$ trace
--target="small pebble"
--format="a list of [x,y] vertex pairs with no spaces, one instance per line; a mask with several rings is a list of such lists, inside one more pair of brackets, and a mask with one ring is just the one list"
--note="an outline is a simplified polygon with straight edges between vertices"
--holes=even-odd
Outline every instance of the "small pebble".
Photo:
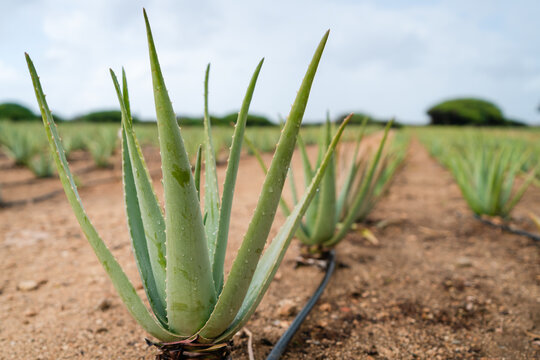
[[24,316],[27,317],[33,317],[37,315],[37,312],[34,310],[29,310],[31,309],[24,311]]
[[470,267],[473,265],[472,262],[469,258],[465,257],[461,257],[456,260],[456,266],[461,267]]
[[328,303],[324,303],[319,306],[320,311],[327,312],[331,311],[332,308],[330,304]]
[[329,322],[323,319],[321,319],[317,321],[317,326],[318,326],[322,328],[327,328],[329,323],[327,323]]
[[39,285],[39,283],[35,281],[31,280],[26,280],[18,283],[17,288],[18,290],[23,291],[32,291],[38,289]]
[[296,315],[296,314],[298,310],[296,305],[292,300],[287,299],[283,300],[279,303],[279,305],[278,314],[283,317],[288,317]]
[[98,310],[102,311],[106,311],[112,307],[112,303],[110,299],[106,298],[104,298],[99,302],[98,307],[97,305]]

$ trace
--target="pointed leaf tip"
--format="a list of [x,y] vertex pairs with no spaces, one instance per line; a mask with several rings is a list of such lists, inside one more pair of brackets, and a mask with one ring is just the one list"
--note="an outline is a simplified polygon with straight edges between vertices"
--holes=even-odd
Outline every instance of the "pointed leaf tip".
[[145,9],[143,7],[143,14],[147,31],[148,33],[150,30],[150,26],[148,17]]

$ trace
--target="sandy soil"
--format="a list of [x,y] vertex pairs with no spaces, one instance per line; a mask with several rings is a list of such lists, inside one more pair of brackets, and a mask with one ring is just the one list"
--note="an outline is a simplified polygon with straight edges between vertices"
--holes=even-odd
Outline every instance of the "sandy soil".
[[[436,163],[418,143],[413,142],[404,166],[397,175],[389,192],[370,217],[368,225],[380,242],[377,247],[352,233],[338,248],[339,268],[317,307],[297,334],[285,359],[531,359],[540,357],[540,273],[538,248],[528,240],[487,227],[473,219],[449,173]],[[0,359],[152,359],[154,353],[143,341],[145,334],[130,317],[84,238],[65,198],[61,194],[40,202],[0,209]],[[80,177],[87,186],[80,192],[91,219],[142,294],[126,228],[118,163],[110,170],[86,170],[91,162],[82,154],[71,163],[83,172]],[[299,250],[294,242],[269,291],[247,327],[252,333],[256,359],[262,359],[292,320],[293,314],[284,314],[284,305],[302,306],[323,276],[319,270],[308,267],[294,268],[294,259]],[[246,157],[241,161],[227,261],[229,265],[257,201],[263,177],[254,158]],[[0,158],[0,182],[5,200],[18,201],[49,193],[60,188],[56,179],[33,182],[26,170],[11,167],[5,158]],[[514,212],[516,222],[523,228],[534,230],[526,218],[528,210],[540,214],[540,190],[532,187]],[[234,359],[247,359],[247,338],[239,334],[234,340]],[[151,169],[159,169],[158,153],[151,149],[147,152]],[[278,212],[271,236],[284,220]],[[225,167],[219,167],[219,175],[223,178]],[[301,169],[297,160],[293,166]],[[154,185],[159,189],[157,176]]]

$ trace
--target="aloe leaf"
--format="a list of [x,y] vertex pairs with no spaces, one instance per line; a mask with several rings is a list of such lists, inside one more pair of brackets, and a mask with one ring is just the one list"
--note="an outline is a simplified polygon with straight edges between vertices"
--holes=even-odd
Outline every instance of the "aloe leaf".
[[[358,167],[356,164],[360,145],[364,135],[368,118],[364,117],[360,130],[357,137],[354,150],[348,172],[346,176],[345,181],[341,190],[338,196],[336,207],[336,213],[337,217],[336,222],[341,217],[347,196],[350,190],[354,180],[357,173]],[[353,114],[352,113],[347,116],[352,118]]]
[[[335,179],[336,175],[335,166],[335,157],[333,153],[331,157],[330,162],[320,185],[319,192],[319,201],[317,205],[315,217],[314,227],[308,244],[318,244],[331,238],[334,233],[336,226],[336,190]],[[324,133],[322,146],[320,146],[321,151],[328,148],[331,141],[331,126],[328,117],[324,127]]]
[[[294,177],[294,172],[291,166],[289,168],[287,176],[289,180],[289,183],[292,197],[293,205],[297,205],[298,199],[297,192]],[[290,209],[287,205],[287,209],[283,209],[282,203],[286,205],[285,201],[282,195],[282,201],[280,202],[280,206],[286,217],[290,214]],[[278,113],[278,118],[280,129],[282,130],[284,125],[284,121],[281,115],[279,114]],[[265,166],[263,169],[266,175],[267,170]],[[299,140],[301,136],[299,133],[298,140]]]
[[303,168],[304,174],[304,181],[306,189],[309,185],[312,179],[313,175],[313,170],[311,166],[307,152],[306,146],[300,134],[298,137],[298,147],[300,150]]
[[302,218],[315,195],[317,189],[333,157],[335,148],[350,118],[348,118],[341,124],[327,150],[317,171],[303,196],[288,217],[276,236],[265,251],[254,275],[245,298],[239,311],[232,323],[226,331],[217,338],[216,342],[226,341],[232,337],[249,319],[262,299],[272,280],[284,256],[294,234],[300,223]]
[[[252,152],[264,173],[266,175],[268,171],[268,169],[262,158],[262,156],[259,150],[249,138],[250,137],[246,136],[245,135],[244,140]],[[283,197],[284,196],[281,196],[280,201],[280,207],[285,216],[289,215],[291,211],[289,206]]]
[[223,285],[224,273],[224,263],[228,237],[232,205],[242,146],[249,109],[255,87],[264,59],[262,59],[257,66],[253,74],[244,98],[235,127],[228,162],[224,184],[218,230],[217,233],[217,240],[214,259],[213,260],[213,269],[214,281],[216,288],[216,292],[220,293]]
[[[128,151],[123,154],[125,168],[124,173],[126,198],[126,206],[134,208],[133,199],[137,201],[137,211],[128,212],[128,222],[142,222],[144,239],[133,239],[133,243],[143,243],[147,248],[148,260],[152,271],[157,293],[152,291],[147,294],[151,300],[156,315],[163,323],[167,324],[165,298],[165,271],[166,267],[165,252],[165,227],[163,215],[158,201],[151,183],[151,179],[133,131],[131,115],[129,111],[129,97],[127,87],[127,81],[123,70],[123,94],[114,72],[110,70],[111,75],[119,101],[122,115],[122,132],[127,141],[122,148]],[[142,265],[146,265],[142,258],[137,261]],[[135,253],[144,256],[141,250]],[[126,173],[128,166],[131,174]],[[149,281],[144,277],[142,281]],[[130,190],[129,199],[127,194]]]
[[327,32],[323,37],[314,55],[300,88],[282,133],[267,175],[265,179],[260,197],[252,219],[249,225],[243,241],[213,312],[200,334],[203,338],[210,339],[217,337],[226,329],[234,318],[241,304],[250,284],[270,230],[281,195],[287,172],[291,160],[301,123],[308,100],[311,87],[329,32]]
[[[294,172],[291,166],[288,171],[288,181],[290,185],[293,203],[294,207],[298,202],[298,195],[297,195],[295,179]],[[299,226],[295,235],[301,242],[306,243],[309,241],[309,230],[302,221],[301,221]],[[291,211],[289,207],[286,202],[282,196],[280,202],[280,206],[282,210],[284,215],[286,217],[290,215]],[[283,211],[285,206],[287,211]]]
[[487,206],[493,214],[497,213],[500,205],[499,200],[500,200],[504,185],[504,175],[508,169],[507,165],[508,153],[506,152],[499,151],[494,153],[495,157],[490,156],[489,159],[490,164],[487,170],[487,179],[485,179],[485,189],[483,189],[486,195],[485,202]]
[[296,187],[294,171],[293,170],[291,166],[288,171],[288,176],[290,187],[293,204],[296,205],[298,202],[298,196]]
[[510,212],[522,198],[529,186],[531,184],[535,177],[535,173],[531,172],[526,178],[523,183],[518,189],[515,194],[509,202],[508,202],[503,210],[503,213],[506,217]]
[[[307,152],[306,146],[303,140],[301,135],[299,135],[298,140],[298,147],[300,150],[301,157],[304,174],[304,179],[305,187],[308,187],[314,174]],[[303,227],[309,235],[310,239],[313,235],[307,229],[314,229],[317,214],[317,210],[319,206],[319,194],[317,193],[311,203],[311,205],[306,212],[304,217],[305,225]],[[320,153],[322,146],[320,143],[318,156],[320,159]],[[315,170],[317,167],[316,163]]]
[[68,166],[66,158],[54,120],[45,99],[39,79],[30,57],[26,53],[26,59],[46,131],[48,140],[54,157],[60,179],[69,202],[80,225],[87,239],[105,270],[109,276],[114,286],[130,313],[145,330],[153,336],[163,341],[172,341],[181,339],[181,336],[176,335],[164,329],[157,319],[151,315],[122,269],[97,232],[86,215],[71,172]]
[[[246,136],[244,140],[248,146],[249,146],[257,160],[266,176],[268,170],[262,158],[261,154],[259,150],[247,136]],[[296,235],[302,242],[307,242],[309,238],[307,228],[304,227],[302,223],[301,223]],[[283,196],[281,196],[279,205],[281,210],[286,217],[292,212],[290,208]],[[291,175],[292,173],[292,168],[289,168],[288,176],[290,182],[294,181]],[[298,201],[296,200],[294,204],[295,206]]]
[[246,135],[245,134],[244,139],[244,140],[252,152],[264,173],[266,174],[268,171],[268,169],[262,157],[261,153],[250,138]]
[[167,313],[169,328],[176,333],[183,335],[191,335],[197,332],[207,320],[216,301],[216,297],[203,223],[196,189],[189,161],[180,132],[174,111],[165,86],[146,12],[144,12],[147,31],[158,130],[162,161],[163,183],[165,195],[166,253],[166,275]]
[[195,167],[194,172],[194,177],[195,185],[197,192],[197,196],[200,202],[200,181],[201,177],[202,157],[202,146],[199,146],[198,150],[197,151]]
[[132,168],[125,131],[123,127],[122,132],[122,161],[124,190],[124,194],[128,224],[132,242],[133,249],[137,265],[146,294],[151,307],[154,313],[164,327],[167,323],[165,305],[159,295],[150,260],[143,223],[141,217],[141,212],[139,206],[135,182],[133,178]]
[[[213,269],[216,249],[220,215],[220,203],[215,154],[212,138],[211,128],[211,124],[208,106],[208,84],[209,80],[210,64],[208,64],[205,74],[204,89],[204,134],[205,138],[204,145],[205,149],[204,156],[205,157],[204,212],[205,220],[204,225],[210,262]],[[216,290],[222,287],[215,284]],[[214,273],[214,283],[216,276]]]
[[511,181],[508,191],[508,195],[506,197],[503,201],[502,212],[506,217],[516,205],[520,201],[530,184],[534,181],[536,172],[534,168],[531,170],[521,185],[516,191],[513,197],[511,199],[511,195],[513,180],[517,175],[516,173],[519,171],[529,155],[527,151],[526,153],[521,154],[521,156],[513,163],[513,168],[508,176]]
[[383,148],[387,138],[392,121],[389,121],[386,127],[384,134],[377,151],[366,176],[363,187],[356,196],[343,222],[341,227],[338,231],[325,245],[332,246],[339,242],[345,236],[357,217],[357,212],[361,209],[365,197],[371,184],[374,175],[378,164],[381,157]]
[[[124,76],[124,95],[122,96],[117,80],[113,72],[111,71],[121,106],[122,118],[122,152],[124,192],[126,211],[134,252],[138,267],[149,302],[154,312],[163,325],[167,324],[165,304],[165,264],[161,265],[156,261],[152,264],[152,258],[158,250],[162,250],[162,256],[164,260],[164,249],[160,249],[155,242],[148,239],[148,233],[145,229],[148,225],[148,209],[145,202],[141,197],[148,195],[141,191],[142,186],[140,177],[141,163],[139,158],[138,165],[139,169],[135,171],[132,160],[133,153],[129,149],[129,141],[133,142],[133,134],[127,135],[126,125],[130,118],[127,88],[127,84]],[[162,283],[158,284],[157,276]],[[158,205],[159,216],[161,213]],[[153,189],[149,189],[150,195]]]

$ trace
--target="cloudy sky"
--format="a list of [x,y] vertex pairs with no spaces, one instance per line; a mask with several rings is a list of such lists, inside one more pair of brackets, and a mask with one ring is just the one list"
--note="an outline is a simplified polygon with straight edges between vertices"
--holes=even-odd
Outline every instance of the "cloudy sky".
[[68,118],[91,110],[118,108],[108,69],[120,70],[123,65],[127,72],[133,112],[143,118],[154,118],[154,109],[142,7],[147,9],[167,85],[177,114],[202,114],[204,70],[208,62],[212,63],[210,82],[210,111],[219,115],[238,110],[252,72],[261,57],[266,57],[251,107],[252,111],[276,119],[278,114],[287,114],[316,45],[326,30],[331,29],[330,37],[317,74],[306,114],[308,120],[322,119],[328,108],[334,115],[352,111],[363,111],[378,117],[396,116],[398,120],[410,123],[427,122],[426,108],[444,99],[461,96],[477,96],[496,102],[509,117],[540,125],[540,48],[539,33],[540,1],[455,0],[373,1],[274,0],[270,1],[99,0],[85,1],[59,0],[1,0],[0,25],[0,102],[17,101],[37,109],[23,53],[27,51],[34,60],[52,111]]

